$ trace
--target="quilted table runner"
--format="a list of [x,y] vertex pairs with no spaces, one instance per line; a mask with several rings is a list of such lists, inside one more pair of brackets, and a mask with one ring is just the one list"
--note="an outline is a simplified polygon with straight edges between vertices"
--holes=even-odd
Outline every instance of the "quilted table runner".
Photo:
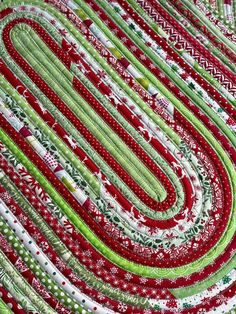
[[0,314],[55,314],[92,313],[169,314],[236,313],[236,98],[236,0],[1,0],[0,5]]

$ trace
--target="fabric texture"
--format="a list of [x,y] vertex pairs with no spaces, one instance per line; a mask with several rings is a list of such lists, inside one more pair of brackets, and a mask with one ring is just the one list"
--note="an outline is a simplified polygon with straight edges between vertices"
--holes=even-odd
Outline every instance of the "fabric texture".
[[236,1],[231,0],[2,0],[0,4],[0,314],[10,313],[53,314],[91,313],[104,314],[116,313],[145,314],[236,313],[236,109]]

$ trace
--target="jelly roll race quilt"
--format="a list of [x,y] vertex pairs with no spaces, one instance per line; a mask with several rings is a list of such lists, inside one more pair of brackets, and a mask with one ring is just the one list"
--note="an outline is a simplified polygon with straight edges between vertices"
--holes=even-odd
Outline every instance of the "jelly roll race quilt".
[[2,0],[0,4],[0,314],[55,314],[92,313],[169,314],[236,313],[236,149],[236,1],[225,0],[22,0]]

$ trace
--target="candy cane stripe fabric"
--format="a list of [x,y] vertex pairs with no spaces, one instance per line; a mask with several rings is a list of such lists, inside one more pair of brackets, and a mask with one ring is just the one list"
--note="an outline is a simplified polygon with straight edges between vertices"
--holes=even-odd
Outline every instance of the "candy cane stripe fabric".
[[232,0],[46,0],[2,0],[0,4],[0,314],[85,314],[89,313],[104,314],[120,313],[129,314],[169,314],[236,313],[236,84],[236,2]]

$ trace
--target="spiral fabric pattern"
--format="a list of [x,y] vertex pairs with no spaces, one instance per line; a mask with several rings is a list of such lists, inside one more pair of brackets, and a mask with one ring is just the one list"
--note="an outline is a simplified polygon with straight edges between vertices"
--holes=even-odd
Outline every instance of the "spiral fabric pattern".
[[40,0],[2,0],[0,4],[0,314],[10,313],[53,314],[91,313],[104,314],[116,313],[145,314],[236,313],[236,109],[236,3],[229,0]]

